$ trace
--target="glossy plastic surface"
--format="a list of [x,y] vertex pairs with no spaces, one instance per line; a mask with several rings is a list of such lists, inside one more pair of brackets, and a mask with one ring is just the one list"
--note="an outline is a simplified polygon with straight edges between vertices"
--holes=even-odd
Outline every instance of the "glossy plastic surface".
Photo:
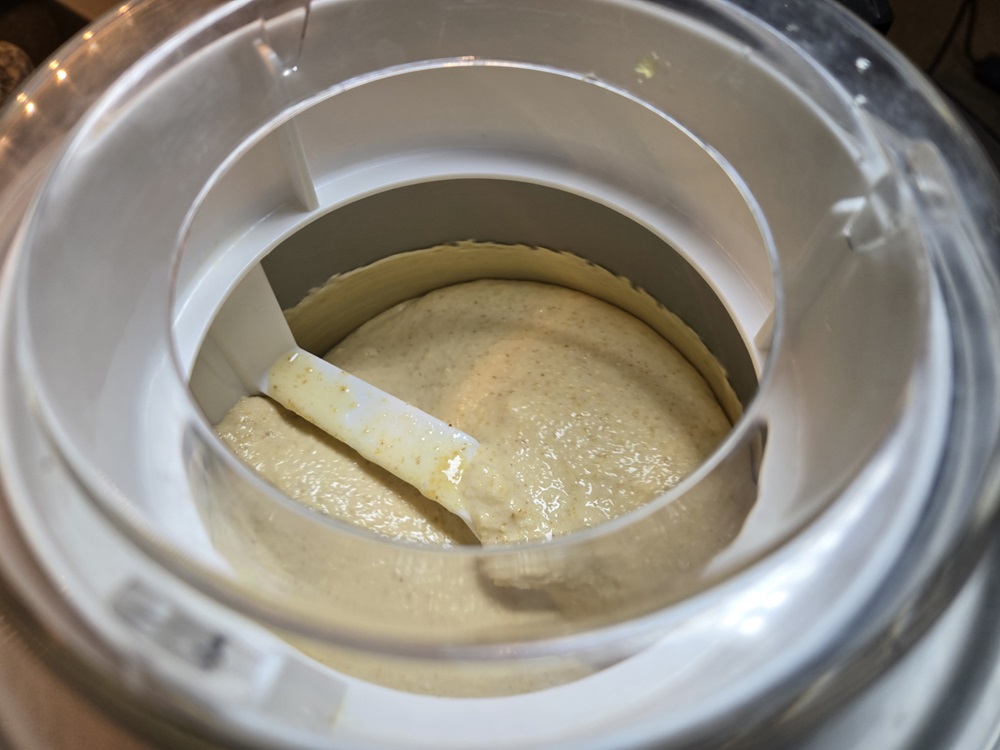
[[[103,514],[163,568],[249,617],[317,642],[381,652],[487,659],[566,655],[600,666],[654,643],[663,674],[697,673],[699,679],[657,686],[676,709],[636,717],[630,732],[685,737],[772,689],[787,695],[821,673],[801,671],[820,654],[841,654],[840,682],[864,681],[849,655],[880,641],[901,611],[932,617],[936,607],[921,608],[950,560],[969,567],[995,514],[997,283],[989,248],[997,245],[996,184],[964,131],[913,71],[833,9],[803,5],[587,3],[421,3],[339,2],[303,7],[245,3],[196,14],[171,4],[130,6],[67,52],[63,79],[36,80],[4,115],[3,147],[15,154],[16,178],[4,193],[0,216],[25,216],[12,265],[19,278],[17,361],[48,432]],[[698,227],[724,227],[709,199],[721,195],[758,235],[708,232],[733,258],[746,240],[776,263],[777,283],[750,273],[764,316],[737,320],[764,366],[760,390],[727,444],[690,480],[637,516],[557,544],[491,553],[435,552],[388,544],[311,516],[270,490],[224,453],[186,389],[184,353],[170,366],[176,327],[213,257],[208,239],[247,232],[256,218],[289,215],[266,241],[221,244],[232,264],[229,283],[290,232],[365,191],[338,192],[336,174],[370,172],[369,192],[400,186],[376,174],[384,155],[441,157],[442,144],[410,133],[410,142],[388,143],[381,136],[351,152],[320,126],[327,103],[432,75],[450,76],[459,90],[481,72],[514,113],[519,102],[545,102],[544,91],[581,90],[579,115],[596,96],[631,103],[655,118],[649,128],[638,118],[614,131],[599,123],[572,129],[565,113],[529,107],[522,123],[490,134],[501,147],[537,165],[559,147],[564,166],[599,185],[588,196],[622,211],[649,203]],[[675,503],[695,502],[734,461],[747,464],[768,428],[756,512],[730,554],[696,575],[677,575],[656,551],[661,525]],[[577,583],[598,568],[605,583],[584,606],[483,632],[453,618],[437,619],[433,591],[485,569],[499,578],[540,570]],[[329,577],[369,559],[388,569],[414,572],[410,584],[424,588],[417,609],[389,596],[372,612],[361,603],[332,610],[322,602]],[[291,178],[226,194],[225,182],[295,116],[314,194],[280,142],[271,153]],[[724,194],[675,177],[637,135],[668,135],[714,162],[733,188]],[[307,557],[321,561],[311,575],[289,578],[267,553],[268,540],[283,534],[299,539]],[[214,547],[252,542],[264,554],[253,586],[232,576]],[[257,538],[242,523],[256,506],[273,525]],[[236,206],[245,197],[247,214],[198,210],[213,201]],[[33,166],[49,180],[29,212]],[[77,63],[83,88],[61,99],[58,80],[77,81]],[[510,177],[478,168],[451,177]],[[679,606],[669,606],[719,580],[725,582]],[[632,212],[664,234],[650,210]],[[773,344],[763,322],[776,309]],[[36,114],[51,130],[24,127]],[[196,223],[225,216],[210,232]],[[865,610],[865,628],[847,627]],[[225,289],[202,303],[220,305]],[[430,110],[417,100],[408,115]]]

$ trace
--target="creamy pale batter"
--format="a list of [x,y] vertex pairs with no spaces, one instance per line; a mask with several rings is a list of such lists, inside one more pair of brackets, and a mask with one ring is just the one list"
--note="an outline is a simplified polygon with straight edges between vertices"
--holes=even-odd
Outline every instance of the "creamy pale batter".
[[[550,539],[598,525],[644,505],[679,482],[714,450],[732,425],[697,369],[656,331],[618,307],[562,286],[531,281],[486,279],[448,286],[402,303],[368,321],[329,352],[329,361],[473,435],[481,448],[461,484],[483,545]],[[709,481],[701,493],[680,499],[657,517],[653,545],[637,536],[634,549],[612,552],[625,563],[592,566],[577,557],[557,568],[491,569],[449,582],[377,578],[324,582],[328,595],[362,606],[372,599],[411,593],[427,582],[423,596],[435,599],[413,618],[435,627],[454,617],[459,601],[462,620],[504,625],[551,620],[553,611],[567,617],[614,604],[644,578],[694,573],[733,538],[750,506],[746,461]],[[249,397],[236,404],[217,428],[220,436],[248,465],[290,497],[316,511],[396,540],[436,546],[475,545],[476,539],[463,522],[404,483],[265,398]],[[444,694],[482,694],[532,689],[532,685],[488,686],[428,679],[418,668],[399,672],[366,666],[363,660],[321,654],[342,669],[391,685]],[[297,548],[282,563],[295,577]],[[316,567],[315,552],[300,570]]]
[[[461,483],[483,544],[547,539],[604,522],[645,503],[674,485],[709,455],[731,426],[702,377],[672,346],[639,320],[606,303],[569,289],[526,281],[483,280],[448,287],[400,305],[369,322],[327,355],[330,362],[471,434],[480,441],[480,452]],[[318,510],[394,538],[438,544],[473,542],[463,524],[381,469],[360,460],[349,447],[323,443],[263,397],[251,397],[237,405],[217,429],[242,458],[275,485]]]

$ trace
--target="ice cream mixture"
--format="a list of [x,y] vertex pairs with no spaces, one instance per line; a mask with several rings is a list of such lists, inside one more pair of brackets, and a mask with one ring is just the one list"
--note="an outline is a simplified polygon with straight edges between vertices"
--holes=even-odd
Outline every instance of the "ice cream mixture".
[[[707,457],[731,428],[728,420],[701,376],[673,347],[643,323],[619,309],[585,294],[555,286],[525,281],[483,280],[448,287],[399,305],[366,324],[327,355],[328,361],[477,437],[481,451],[461,482],[469,487],[468,503],[486,544],[548,539],[615,518],[669,489]],[[433,544],[466,544],[475,542],[461,522],[405,484],[356,456],[350,448],[324,440],[266,398],[248,397],[235,406],[218,427],[219,434],[250,465],[279,488],[317,510],[393,538]]]
[[[646,503],[671,488],[709,456],[732,425],[699,371],[656,331],[623,310],[587,294],[552,284],[521,280],[484,279],[447,286],[395,306],[365,323],[328,352],[328,361],[460,428],[480,441],[480,451],[462,482],[483,545],[547,540],[607,522]],[[218,434],[245,463],[288,496],[314,510],[389,538],[424,545],[450,546],[479,544],[464,523],[407,485],[264,397],[247,397],[235,405],[217,427]],[[410,570],[380,579],[369,570],[355,581],[323,579],[322,594],[344,602],[398,596],[398,590],[422,599],[413,615],[416,624],[434,628],[454,617],[492,623],[540,621],[575,605],[573,598],[527,582],[480,575],[434,582]],[[668,509],[655,564],[638,567],[684,572],[696,569],[734,538],[751,504],[742,478],[696,500],[677,502]],[[319,656],[347,671],[405,689],[448,694],[503,693],[541,687],[541,683],[492,685],[436,679],[434,670],[407,670],[387,675],[382,667],[339,654]],[[307,587],[319,548],[289,540],[288,549],[270,549],[300,587]],[[583,574],[588,599],[602,580]],[[610,580],[608,587],[627,590],[620,580]]]

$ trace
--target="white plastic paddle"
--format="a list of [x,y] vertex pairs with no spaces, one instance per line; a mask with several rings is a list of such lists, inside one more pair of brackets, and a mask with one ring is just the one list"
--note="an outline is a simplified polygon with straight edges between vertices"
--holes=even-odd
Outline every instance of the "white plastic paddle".
[[400,478],[471,525],[470,516],[457,487],[479,446],[477,441],[465,433],[298,347],[262,268],[258,264],[243,279],[218,313],[210,334],[248,390],[263,393],[357,451],[360,455]]

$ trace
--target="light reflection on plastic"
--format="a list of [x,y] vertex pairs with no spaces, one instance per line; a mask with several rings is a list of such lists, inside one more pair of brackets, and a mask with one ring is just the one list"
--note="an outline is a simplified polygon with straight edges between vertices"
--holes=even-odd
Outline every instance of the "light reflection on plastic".
[[56,70],[59,66],[59,64],[58,60],[52,60],[49,64],[49,68],[53,70]]
[[452,67],[463,66],[477,61],[477,57],[474,55],[465,55],[457,57],[453,60],[444,63],[442,67]]
[[37,108],[34,102],[28,101],[25,105],[24,109],[27,116],[30,116],[34,114]]
[[59,81],[65,81],[68,75],[65,70],[59,70],[56,72],[56,76]]
[[763,599],[761,606],[766,609],[775,609],[782,606],[788,598],[788,592],[784,590],[776,590],[768,593]]
[[85,40],[89,40],[93,38],[94,34],[92,31],[86,31],[81,37]]
[[739,627],[740,632],[746,635],[755,635],[761,631],[765,623],[764,618],[759,616],[753,616],[744,619]]

